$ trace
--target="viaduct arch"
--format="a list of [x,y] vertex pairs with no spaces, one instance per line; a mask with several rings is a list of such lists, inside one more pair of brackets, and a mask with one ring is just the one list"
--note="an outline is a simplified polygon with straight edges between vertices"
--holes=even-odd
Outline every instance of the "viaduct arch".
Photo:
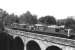
[[41,50],[40,46],[39,45],[36,41],[30,40],[26,45],[26,49],[29,50]]
[[45,49],[47,50],[62,50],[62,49],[56,46],[50,46]]
[[24,44],[22,39],[18,36],[16,38],[15,36],[14,42],[15,50],[24,50]]

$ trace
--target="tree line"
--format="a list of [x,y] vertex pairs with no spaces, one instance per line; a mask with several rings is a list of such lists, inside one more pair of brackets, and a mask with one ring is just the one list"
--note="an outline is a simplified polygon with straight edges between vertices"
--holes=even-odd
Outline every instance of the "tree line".
[[[56,25],[60,26],[61,25],[65,25],[65,28],[70,28],[75,30],[75,20],[73,18],[69,18],[69,17],[65,19],[60,20],[62,19],[60,19],[58,20],[54,18],[56,17],[48,15],[46,16],[42,16],[41,18],[37,19],[37,15],[34,15],[30,13],[32,12],[28,11],[27,12],[20,15],[21,16],[16,15],[13,13],[14,14],[9,14],[9,13],[2,9],[0,9],[0,21],[4,24],[6,25],[7,24],[17,23],[22,24],[27,24],[32,25],[37,24],[50,25]],[[3,26],[3,25],[2,24],[2,26]],[[0,27],[1,27],[1,26],[0,25]]]

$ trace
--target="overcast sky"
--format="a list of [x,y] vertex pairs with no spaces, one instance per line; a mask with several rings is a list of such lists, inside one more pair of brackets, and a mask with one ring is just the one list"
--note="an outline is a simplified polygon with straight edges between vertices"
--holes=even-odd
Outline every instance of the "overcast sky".
[[75,1],[73,0],[0,0],[0,8],[1,8],[5,10],[9,13],[14,13],[18,15],[22,15],[21,14],[26,12],[28,10],[33,14],[35,14],[39,17],[47,15],[52,15],[57,19],[62,19],[67,17],[68,16],[75,16]]

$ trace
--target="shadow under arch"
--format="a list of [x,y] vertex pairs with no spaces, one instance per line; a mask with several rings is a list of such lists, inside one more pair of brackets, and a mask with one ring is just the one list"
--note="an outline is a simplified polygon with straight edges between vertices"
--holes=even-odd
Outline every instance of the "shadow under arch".
[[26,50],[41,50],[40,46],[39,45],[36,41],[30,40],[32,41],[29,41],[26,45]]
[[12,36],[5,32],[0,32],[0,49],[3,50],[14,50],[13,47],[13,36]]
[[56,46],[50,46],[45,49],[47,50],[62,50],[62,49]]
[[24,50],[24,44],[22,39],[18,36],[16,38],[15,36],[14,43],[15,50]]

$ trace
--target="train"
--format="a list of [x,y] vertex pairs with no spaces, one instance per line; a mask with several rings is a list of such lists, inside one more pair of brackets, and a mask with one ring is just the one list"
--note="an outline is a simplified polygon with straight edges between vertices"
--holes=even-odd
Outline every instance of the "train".
[[72,37],[70,36],[74,37],[75,33],[70,33],[72,32],[67,30],[69,29],[65,29],[65,28],[64,24],[63,26],[51,25],[49,26],[41,24],[36,24],[32,25],[26,24],[20,24],[15,23],[11,24],[11,29],[22,30],[23,31],[36,33],[48,35],[55,36],[63,37],[67,38],[68,37]]
[[10,26],[13,28],[20,29],[24,29],[33,31],[46,32],[50,33],[51,32],[55,32],[53,33],[57,32],[64,31],[64,26],[60,26],[52,25],[48,26],[40,24],[31,25],[25,24],[17,24],[15,23]]

